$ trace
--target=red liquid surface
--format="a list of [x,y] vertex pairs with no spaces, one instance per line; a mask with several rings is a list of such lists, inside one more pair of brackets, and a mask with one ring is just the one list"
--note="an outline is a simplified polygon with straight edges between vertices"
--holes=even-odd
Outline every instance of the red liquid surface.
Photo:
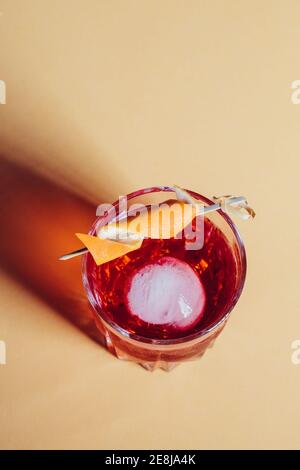
[[[87,273],[89,285],[94,297],[104,313],[104,316],[128,332],[144,337],[154,339],[170,339],[184,337],[211,327],[220,320],[231,303],[236,292],[236,284],[237,268],[232,250],[223,234],[209,219],[204,218],[204,244],[201,250],[185,250],[185,238],[179,239],[159,240],[145,239],[140,249],[100,266],[96,265],[91,255],[87,253]],[[199,277],[206,293],[206,300],[204,312],[199,321],[190,328],[183,330],[176,328],[171,324],[159,324],[147,323],[131,313],[126,306],[126,295],[128,280],[137,270],[146,264],[155,262],[165,256],[172,256],[188,263]]]

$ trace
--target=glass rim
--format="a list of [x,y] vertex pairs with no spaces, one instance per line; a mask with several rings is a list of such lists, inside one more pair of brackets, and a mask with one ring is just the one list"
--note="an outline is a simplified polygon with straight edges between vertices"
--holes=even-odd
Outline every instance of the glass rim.
[[[236,226],[230,217],[222,209],[216,210],[229,226],[235,237],[239,251],[241,260],[241,271],[238,284],[232,301],[220,319],[208,327],[185,336],[177,338],[165,339],[158,339],[142,336],[135,333],[130,333],[109,318],[95,300],[91,290],[87,275],[86,263],[88,254],[84,254],[82,258],[82,272],[83,284],[89,300],[97,315],[117,333],[126,339],[134,340],[139,343],[164,346],[180,344],[189,342],[198,339],[218,330],[221,325],[226,321],[240,297],[245,283],[247,268],[247,261],[244,243]],[[169,186],[155,186],[134,191],[126,195],[128,201],[136,197],[157,192],[174,192],[173,188]],[[203,202],[208,205],[216,204],[208,198],[198,193],[191,190],[186,190],[192,197]],[[94,222],[89,232],[90,236],[94,234],[99,220],[104,216],[98,216]],[[117,207],[120,200],[113,202],[112,206]]]

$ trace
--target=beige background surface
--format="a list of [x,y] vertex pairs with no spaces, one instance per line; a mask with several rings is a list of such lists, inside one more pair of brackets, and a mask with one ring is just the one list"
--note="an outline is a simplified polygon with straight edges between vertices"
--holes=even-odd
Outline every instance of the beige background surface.
[[[0,366],[0,448],[11,448],[300,448],[299,407],[300,366],[291,364],[291,342],[300,337],[299,296],[299,196],[300,105],[291,104],[291,82],[300,78],[300,3],[295,0],[236,1],[230,0],[134,0],[3,0],[0,9],[0,77],[7,85],[7,105],[0,105],[0,153],[11,162],[21,163],[79,193],[79,200],[41,181],[22,176],[15,167],[5,163],[2,175],[1,207],[2,261],[0,337],[7,344],[7,364]],[[247,248],[249,268],[246,288],[230,322],[212,350],[199,361],[182,365],[169,374],[158,371],[152,374],[135,365],[116,360],[79,328],[71,317],[80,306],[80,267],[75,261],[67,266],[56,262],[56,256],[77,246],[72,233],[88,228],[95,208],[81,201],[82,196],[95,204],[140,187],[174,182],[207,195],[232,193],[246,195],[258,214],[253,223],[238,223]],[[68,305],[63,303],[65,285],[68,299]],[[40,280],[46,274],[50,286]]]

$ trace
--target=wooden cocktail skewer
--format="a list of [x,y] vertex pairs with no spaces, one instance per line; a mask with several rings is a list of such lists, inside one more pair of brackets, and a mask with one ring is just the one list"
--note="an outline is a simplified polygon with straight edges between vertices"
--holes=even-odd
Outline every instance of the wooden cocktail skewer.
[[88,252],[88,249],[86,248],[82,248],[80,249],[79,249],[64,255],[60,257],[59,256],[59,260],[63,261],[68,260],[70,259],[78,256]]
[[[200,204],[190,196],[187,192],[176,186],[175,191],[179,200],[185,199],[185,202],[191,203],[194,205]],[[82,248],[64,255],[59,258],[59,260],[64,261],[84,254],[90,251],[86,248]],[[238,205],[247,203],[246,198],[242,196],[237,197],[231,197],[227,200],[226,204],[233,207]],[[222,203],[217,203],[207,206],[203,206],[203,213],[204,215],[217,210],[223,209]],[[188,194],[188,198],[184,195]]]

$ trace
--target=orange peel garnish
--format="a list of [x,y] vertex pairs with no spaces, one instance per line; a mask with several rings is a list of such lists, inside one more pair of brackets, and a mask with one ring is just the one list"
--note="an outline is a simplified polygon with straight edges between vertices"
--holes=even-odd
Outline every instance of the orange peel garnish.
[[177,200],[168,200],[160,204],[153,206],[150,210],[147,206],[137,210],[138,214],[134,216],[129,216],[127,219],[111,223],[99,229],[97,235],[101,238],[118,240],[119,235],[121,240],[134,240],[146,238],[159,239],[167,239],[175,237],[179,233],[188,225],[190,224],[195,217],[201,214],[202,208],[200,205],[192,205],[188,203],[184,203]]
[[192,222],[196,216],[201,214],[202,209],[201,206],[196,206],[176,200],[169,200],[152,207],[151,210],[147,207],[140,208],[137,215],[130,216],[124,220],[110,223],[100,228],[95,236],[78,233],[76,235],[90,252],[97,265],[111,261],[132,251],[139,249],[143,242],[144,238],[161,239],[166,239],[173,238]]
[[131,243],[126,243],[118,242],[106,239],[102,239],[96,236],[89,235],[80,233],[76,233],[76,235],[83,244],[84,244],[91,254],[94,260],[97,265],[103,264],[109,261],[113,260],[130,252],[139,249],[142,244],[143,240],[142,239]]
[[[88,250],[91,254],[97,265],[105,263],[125,255],[130,252],[139,249],[143,242],[144,238],[161,239],[169,239],[175,237],[181,232],[199,215],[203,216],[206,211],[203,204],[196,199],[186,190],[176,185],[169,188],[175,192],[177,199],[169,199],[158,205],[152,206],[134,207],[135,211],[134,213],[132,206],[129,210],[129,216],[118,221],[111,222],[101,227],[97,231],[97,236],[78,233],[76,235],[86,247],[64,255],[58,259],[66,260],[82,254]],[[245,220],[255,217],[255,212],[248,204],[246,198],[227,195],[219,197],[212,197],[216,203],[213,210],[220,208],[231,215],[236,215]]]

